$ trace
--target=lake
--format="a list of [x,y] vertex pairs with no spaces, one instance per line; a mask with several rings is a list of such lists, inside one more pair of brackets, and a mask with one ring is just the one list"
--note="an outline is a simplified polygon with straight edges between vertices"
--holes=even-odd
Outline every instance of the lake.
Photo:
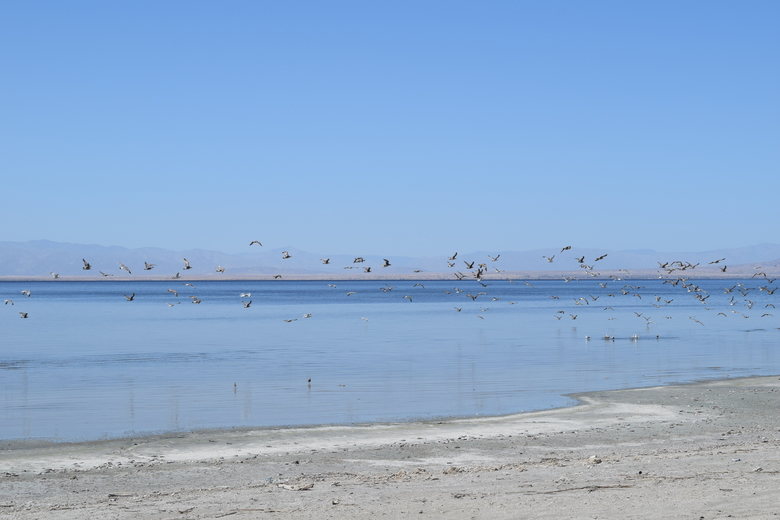
[[484,286],[474,281],[193,281],[190,287],[182,281],[0,282],[0,298],[15,301],[0,308],[0,439],[75,441],[210,428],[356,423],[505,414],[567,405],[573,402],[565,393],[655,385],[707,379],[780,373],[780,322],[774,308],[773,282],[756,278],[743,280],[704,280],[673,286],[660,280],[484,281]]

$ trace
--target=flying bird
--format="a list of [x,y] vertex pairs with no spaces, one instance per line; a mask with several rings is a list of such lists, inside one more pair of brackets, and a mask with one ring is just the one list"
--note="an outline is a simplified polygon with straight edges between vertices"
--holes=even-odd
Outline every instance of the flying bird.
[[20,318],[24,319],[28,318],[28,313],[26,312],[19,312]]
[[355,257],[353,261],[353,263],[363,263],[365,261],[363,257]]
[[133,293],[129,295],[124,295],[125,299],[128,301],[133,301],[135,297],[135,293]]
[[448,258],[448,260],[453,261],[455,260],[458,255],[458,252],[455,252],[452,256]]
[[248,308],[251,306],[252,302],[252,300],[247,300],[249,301],[244,301],[242,302],[243,308]]
[[602,260],[608,256],[608,254],[604,254],[600,256],[596,258],[595,258],[594,262]]
[[19,291],[21,294],[27,297],[31,297],[31,291],[27,289]]
[[287,259],[291,258],[291,256],[289,252],[287,251],[283,251],[282,253],[282,257],[283,259]]
[[322,263],[323,264],[325,264],[326,265],[330,263],[330,258],[322,258],[320,259]]
[[561,253],[565,251],[573,249],[571,245],[567,245],[562,248],[560,252],[562,252]]
[[131,271],[125,264],[121,263],[120,262],[119,267],[120,270],[124,270],[128,272],[128,274],[132,274]]
[[552,257],[544,256],[543,254],[543,258],[547,260],[548,263],[552,263],[554,261],[555,255],[551,256]]
[[156,264],[154,264],[144,261],[144,270],[152,270],[155,266],[156,268]]
[[218,265],[216,268],[216,272],[220,273],[224,273],[225,271],[225,267]]
[[83,264],[82,269],[83,270],[89,270],[91,269],[91,265],[86,259],[82,259]]
[[381,267],[389,267],[391,264],[389,260],[385,258],[383,260],[383,266]]
[[256,240],[252,240],[249,244],[249,246],[255,245],[262,246],[262,243],[260,241]]
[[189,260],[185,258],[183,258],[183,262],[184,264],[183,268],[184,270],[188,270],[192,268],[191,267]]
[[498,261],[501,255],[499,254],[494,257],[490,255],[488,255],[489,259],[494,262]]

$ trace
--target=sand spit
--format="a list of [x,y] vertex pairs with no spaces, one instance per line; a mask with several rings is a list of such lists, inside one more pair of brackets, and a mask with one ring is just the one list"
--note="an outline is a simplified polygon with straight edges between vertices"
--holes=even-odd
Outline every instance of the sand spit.
[[508,518],[776,518],[780,510],[780,377],[761,377],[674,386],[582,394],[576,407],[499,417],[395,424],[204,432],[87,443],[32,446],[7,442],[0,452],[0,517],[25,519],[142,518],[166,519],[237,518]]

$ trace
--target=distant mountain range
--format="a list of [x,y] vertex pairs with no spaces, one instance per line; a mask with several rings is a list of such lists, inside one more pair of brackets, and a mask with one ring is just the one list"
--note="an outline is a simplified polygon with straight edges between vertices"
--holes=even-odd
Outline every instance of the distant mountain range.
[[[0,242],[0,277],[48,277],[55,272],[61,277],[103,277],[100,271],[114,279],[128,278],[129,274],[118,269],[120,262],[129,267],[133,277],[169,277],[179,273],[187,277],[268,277],[275,275],[378,277],[443,275],[457,271],[467,272],[467,262],[485,263],[489,274],[496,276],[500,273],[536,273],[550,276],[556,273],[582,272],[576,259],[583,256],[586,264],[601,272],[615,272],[621,269],[655,275],[660,262],[678,260],[701,264],[697,269],[697,274],[719,275],[721,266],[728,265],[727,274],[751,274],[758,265],[766,272],[780,272],[780,244],[771,244],[698,252],[661,252],[650,250],[609,250],[589,248],[575,248],[561,252],[560,248],[523,251],[485,251],[459,252],[451,268],[447,260],[454,252],[438,257],[387,256],[391,266],[383,267],[383,257],[372,255],[331,255],[309,252],[293,248],[268,248],[255,245],[247,247],[247,253],[232,254],[200,249],[177,251],[158,248],[127,248],[116,246],[65,243],[38,240],[25,242]],[[82,259],[86,259],[93,268],[88,271],[82,270]],[[144,261],[156,265],[152,270],[144,270]],[[192,269],[184,270],[184,257],[190,262]],[[216,273],[217,265],[225,268],[225,274]],[[354,262],[357,256],[363,256],[364,262]],[[287,251],[291,258],[283,259],[283,251]],[[323,257],[331,259],[327,265],[322,262]],[[707,264],[722,258],[726,259],[716,264]],[[594,259],[606,255],[600,262]],[[553,258],[552,263],[543,257]]]

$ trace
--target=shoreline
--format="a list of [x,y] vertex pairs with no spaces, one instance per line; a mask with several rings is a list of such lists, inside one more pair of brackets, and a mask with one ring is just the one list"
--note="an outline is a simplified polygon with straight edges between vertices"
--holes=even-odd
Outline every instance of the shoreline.
[[570,511],[569,517],[635,518],[706,517],[768,518],[780,513],[775,494],[780,479],[780,376],[774,375],[573,394],[578,403],[569,407],[493,417],[360,425],[200,431],[191,433],[0,450],[0,514],[11,513],[14,518],[77,518],[110,516],[114,518],[214,518],[220,515],[253,518],[262,513],[277,518],[363,518],[370,516],[441,518],[516,518],[519,510],[534,518],[561,518],[561,511]]
[[[572,404],[491,415],[437,416],[384,421],[345,423],[288,424],[266,426],[241,426],[231,427],[197,428],[189,430],[181,430],[146,432],[110,437],[82,440],[52,440],[45,438],[22,439],[24,438],[0,439],[0,455],[20,450],[32,450],[55,449],[59,447],[90,447],[105,444],[120,444],[133,442],[158,441],[163,442],[170,439],[180,439],[192,436],[207,436],[236,435],[265,432],[303,431],[318,429],[331,429],[349,428],[364,429],[374,427],[400,427],[404,425],[418,425],[443,424],[464,421],[494,420],[518,418],[531,414],[574,409],[587,404],[590,395],[639,390],[647,390],[670,387],[681,387],[718,382],[729,382],[765,378],[780,377],[780,373],[767,375],[753,375],[734,377],[702,378],[684,382],[671,382],[667,384],[621,388],[613,388],[560,394],[560,397],[574,400]],[[0,459],[0,473],[2,470],[2,459]]]

